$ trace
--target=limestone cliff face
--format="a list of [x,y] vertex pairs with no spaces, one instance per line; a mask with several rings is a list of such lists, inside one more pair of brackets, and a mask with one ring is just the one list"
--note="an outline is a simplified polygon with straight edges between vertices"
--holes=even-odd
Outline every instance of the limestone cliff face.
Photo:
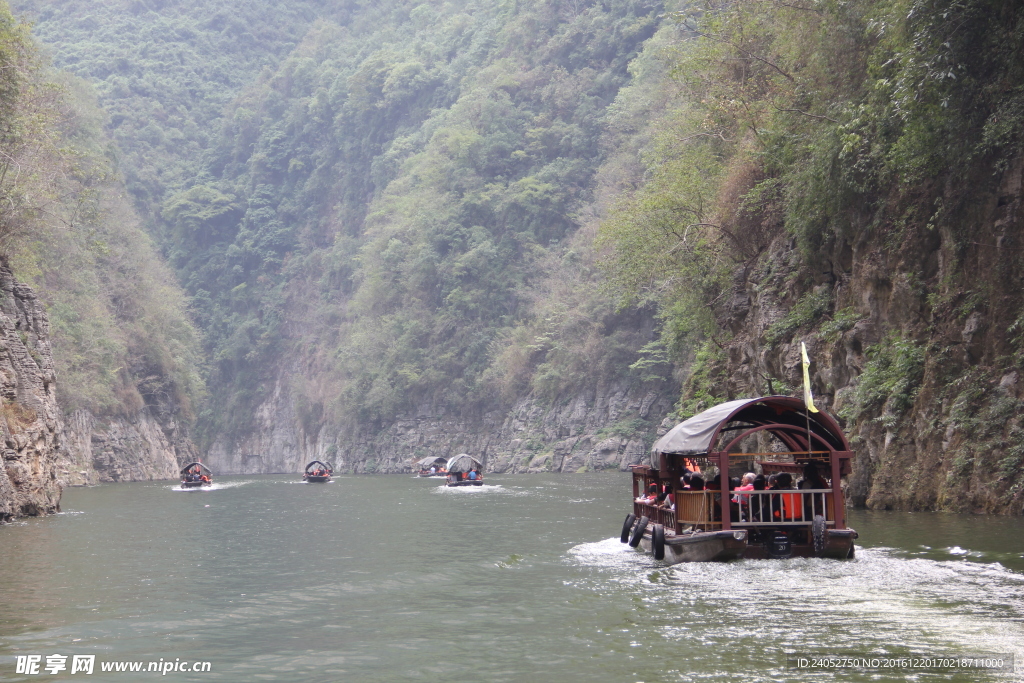
[[171,414],[161,415],[148,406],[133,416],[101,419],[84,410],[75,411],[65,418],[68,457],[61,462],[59,476],[66,485],[85,485],[107,482],[173,479],[178,477],[180,467],[197,458],[196,448]]
[[58,475],[58,465],[65,451],[62,416],[56,400],[54,368],[49,339],[49,325],[44,311],[31,288],[16,281],[6,265],[0,265],[0,403],[0,438],[3,442],[3,465],[0,469],[0,522],[27,515],[43,515],[58,511],[62,487]]
[[56,383],[47,316],[31,287],[17,282],[7,266],[0,265],[0,437],[3,443],[3,466],[0,470],[0,522],[21,516],[43,515],[57,511],[63,486],[104,482],[177,478],[180,464],[196,458],[196,450],[183,426],[176,421],[173,411],[163,406],[147,406],[133,416],[99,419],[84,409],[64,416],[56,398]]
[[488,472],[571,472],[602,469],[623,469],[642,460],[663,417],[672,407],[672,392],[627,385],[598,388],[550,407],[533,397],[522,398],[511,410],[490,412],[470,418],[441,415],[424,405],[415,415],[404,416],[379,432],[332,430],[331,426],[320,426],[314,435],[303,429],[284,380],[279,381],[269,399],[259,408],[255,431],[236,441],[217,440],[209,450],[209,462],[214,471],[225,473],[299,472],[310,459],[330,460],[339,471],[388,473],[410,471],[411,461],[429,455],[449,457],[466,451],[484,461]]
[[[843,418],[857,454],[848,486],[852,503],[873,508],[1024,514],[1024,382],[1021,378],[1024,296],[1021,262],[1024,244],[1022,159],[999,177],[986,168],[979,177],[978,190],[956,220],[934,226],[907,226],[900,241],[838,239],[817,273],[808,268],[788,236],[777,239],[768,255],[747,271],[737,273],[732,299],[720,322],[734,333],[719,367],[721,397],[732,398],[775,392],[799,395],[801,381],[799,342],[805,340],[812,360],[812,382],[818,404]],[[952,187],[947,192],[947,206],[954,201]]]

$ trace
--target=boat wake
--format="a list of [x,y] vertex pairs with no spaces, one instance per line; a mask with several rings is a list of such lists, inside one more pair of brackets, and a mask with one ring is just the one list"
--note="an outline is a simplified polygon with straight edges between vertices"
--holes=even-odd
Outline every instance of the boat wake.
[[503,492],[507,491],[500,485],[492,485],[484,484],[479,486],[459,486],[449,487],[444,485],[436,487],[435,493],[446,495],[461,495],[486,492]]
[[647,569],[657,564],[649,554],[637,551],[626,544],[621,543],[619,538],[612,537],[601,541],[580,544],[571,548],[568,552],[573,562],[584,566],[614,569]]
[[569,554],[585,562],[603,557],[612,556],[620,556],[628,552],[632,553],[634,550],[627,545],[620,542],[620,539],[612,537],[601,541],[586,543],[575,546],[569,550]]
[[189,488],[181,488],[180,483],[165,487],[173,491],[189,493],[196,492],[206,492],[234,488],[252,483],[248,481],[235,481],[231,482],[215,482],[208,486]]

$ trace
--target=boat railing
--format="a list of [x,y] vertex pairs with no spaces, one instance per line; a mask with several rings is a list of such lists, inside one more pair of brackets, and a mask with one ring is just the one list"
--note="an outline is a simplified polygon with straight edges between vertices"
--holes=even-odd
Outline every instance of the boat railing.
[[816,516],[823,516],[828,526],[835,526],[835,507],[832,489],[810,489],[798,490],[784,489],[782,490],[750,491],[736,491],[732,493],[738,502],[740,520],[733,520],[732,527],[748,527],[788,525],[792,526],[810,524]]
[[676,511],[668,507],[664,507],[636,501],[634,504],[634,513],[637,517],[646,516],[652,524],[661,524],[669,529],[675,529],[677,516]]
[[674,513],[675,519],[680,526],[687,525],[699,530],[719,529],[722,525],[720,520],[716,520],[714,491],[690,491],[680,490],[675,492],[676,509]]

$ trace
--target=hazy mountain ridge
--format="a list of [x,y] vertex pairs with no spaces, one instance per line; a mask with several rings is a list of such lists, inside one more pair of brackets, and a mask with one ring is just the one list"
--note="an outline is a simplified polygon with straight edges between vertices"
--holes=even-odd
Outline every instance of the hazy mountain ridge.
[[[217,111],[181,85],[194,76],[169,67],[185,118],[137,120],[122,138],[126,167],[144,170],[155,158],[169,163],[159,181],[130,184],[204,331],[211,393],[197,421],[202,444],[227,471],[295,470],[307,456],[336,459],[353,471],[397,471],[412,457],[466,448],[512,471],[622,467],[646,449],[665,413],[681,418],[724,398],[800,391],[796,348],[805,340],[813,353],[815,392],[844,421],[859,450],[850,490],[855,503],[878,507],[1022,512],[1024,456],[1019,446],[1022,289],[1019,266],[1024,26],[1020,9],[987,0],[875,0],[866,3],[790,2],[394,2],[294,7],[261,57],[258,43],[245,43],[244,69],[212,64],[201,80],[223,71]],[[135,3],[130,20],[144,36],[152,25],[194,26],[173,39],[215,45],[242,23],[274,22],[273,8],[218,24],[221,4],[188,17],[187,3]],[[145,90],[169,54],[163,45],[145,75],[107,53],[82,72],[102,80],[112,111],[134,101],[160,102]],[[54,9],[40,29],[65,57],[85,48],[87,32]],[[134,74],[134,91],[113,88],[117,69]],[[123,6],[113,1],[96,5],[101,14]],[[198,121],[223,128],[194,133]]]

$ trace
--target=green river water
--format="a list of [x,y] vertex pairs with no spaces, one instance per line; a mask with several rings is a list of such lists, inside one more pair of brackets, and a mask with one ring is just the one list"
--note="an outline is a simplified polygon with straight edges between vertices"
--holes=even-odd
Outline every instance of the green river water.
[[[220,477],[212,490],[182,491],[170,482],[115,484],[65,491],[61,514],[0,527],[0,681],[64,680],[123,681],[459,681],[590,682],[733,681],[1022,680],[1024,671],[1024,522],[1017,518],[851,511],[849,524],[861,532],[855,561],[805,559],[663,566],[617,541],[630,501],[629,474],[598,473],[575,475],[490,475],[484,487],[445,489],[441,480],[397,476],[343,476],[326,485],[302,484],[296,475]],[[1016,655],[1017,670],[945,672],[933,669],[796,670],[787,657],[823,655],[929,657]],[[150,662],[209,661],[207,673],[100,672],[101,662]],[[16,673],[17,656],[68,656],[68,669],[55,675]],[[70,673],[71,655],[96,655],[94,674]]]

